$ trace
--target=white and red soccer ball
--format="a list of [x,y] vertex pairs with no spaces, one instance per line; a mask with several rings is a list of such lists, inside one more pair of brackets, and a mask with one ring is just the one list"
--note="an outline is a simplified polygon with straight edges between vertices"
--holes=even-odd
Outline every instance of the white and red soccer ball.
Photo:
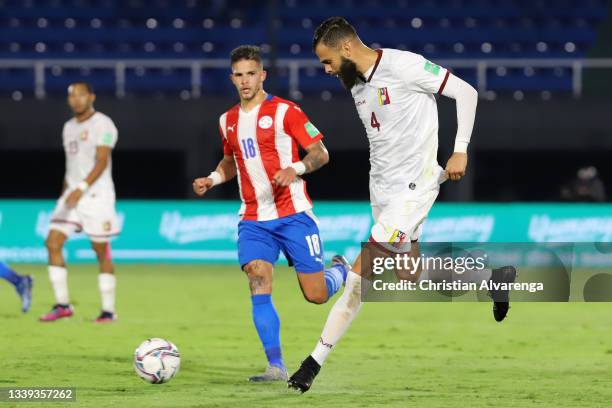
[[134,368],[139,377],[145,381],[154,384],[159,384],[167,382],[173,378],[179,370],[180,366],[180,354],[178,349],[172,342],[159,338],[152,338],[146,340],[140,344],[134,353]]

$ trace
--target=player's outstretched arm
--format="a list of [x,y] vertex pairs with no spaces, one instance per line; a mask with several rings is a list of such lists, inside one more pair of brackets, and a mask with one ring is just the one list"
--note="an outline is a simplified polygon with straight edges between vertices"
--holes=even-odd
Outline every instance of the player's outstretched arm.
[[301,161],[293,163],[288,167],[282,170],[280,170],[274,175],[273,182],[277,185],[284,187],[289,186],[296,178],[299,175],[310,173],[317,170],[329,162],[329,154],[323,143],[320,140],[305,147],[307,154]]
[[237,172],[235,160],[233,155],[225,155],[218,165],[215,171],[212,172],[209,176],[195,179],[193,183],[193,190],[197,195],[202,196],[210,189],[214,186],[229,180],[235,177]]
[[467,148],[470,141],[475,119],[476,109],[478,98],[478,93],[471,85],[454,75],[450,74],[441,95],[456,99],[457,119],[458,127],[455,142],[454,152],[448,161],[445,169],[446,175],[450,180],[458,180],[465,175],[468,161]]
[[79,185],[67,198],[65,204],[69,208],[74,208],[80,199],[84,191],[98,179],[107,167],[111,157],[112,147],[106,146],[98,146],[96,149],[95,163],[93,168],[84,180]]

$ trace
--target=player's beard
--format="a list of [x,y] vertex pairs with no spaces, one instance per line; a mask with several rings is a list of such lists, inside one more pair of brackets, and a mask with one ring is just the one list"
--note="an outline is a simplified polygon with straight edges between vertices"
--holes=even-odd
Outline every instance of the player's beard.
[[360,73],[357,70],[356,64],[352,61],[341,56],[341,63],[339,71],[338,76],[342,84],[345,89],[350,91],[354,85]]

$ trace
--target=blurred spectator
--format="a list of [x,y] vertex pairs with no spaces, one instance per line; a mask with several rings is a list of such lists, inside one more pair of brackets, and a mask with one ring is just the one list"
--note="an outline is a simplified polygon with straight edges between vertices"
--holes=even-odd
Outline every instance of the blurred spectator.
[[566,201],[583,202],[604,202],[606,198],[605,190],[603,182],[599,176],[598,171],[594,166],[589,166],[578,169],[576,177],[566,184],[561,187],[561,198]]

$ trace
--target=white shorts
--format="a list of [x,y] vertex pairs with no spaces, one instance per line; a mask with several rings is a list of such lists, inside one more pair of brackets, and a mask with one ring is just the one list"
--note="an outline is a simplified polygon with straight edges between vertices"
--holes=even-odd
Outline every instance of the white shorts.
[[399,195],[397,199],[392,200],[385,205],[372,205],[372,213],[375,223],[371,230],[371,235],[370,240],[379,243],[386,249],[395,252],[409,252],[410,248],[410,242],[418,240],[422,231],[422,225],[438,195],[439,191],[439,184],[436,187],[417,196],[408,192],[407,194]]
[[49,229],[58,231],[69,237],[73,234],[82,231],[86,233],[93,242],[108,242],[115,236],[119,234],[120,230],[118,219],[115,209],[115,202],[114,198],[104,197],[98,194],[92,193],[85,193],[79,201],[75,209],[67,209],[64,203],[71,191],[67,190],[58,200],[52,215]]

